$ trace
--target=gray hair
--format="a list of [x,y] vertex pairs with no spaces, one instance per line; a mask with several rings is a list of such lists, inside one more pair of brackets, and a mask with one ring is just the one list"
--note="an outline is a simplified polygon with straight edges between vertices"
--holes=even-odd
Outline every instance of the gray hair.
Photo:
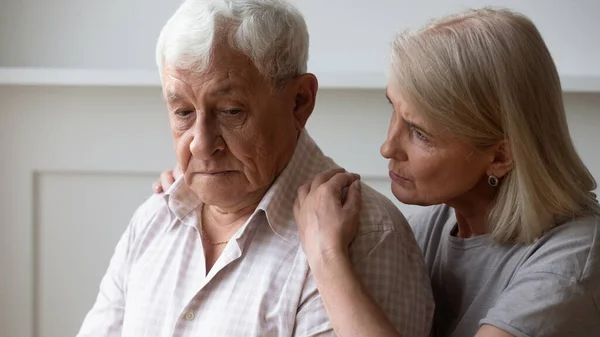
[[185,0],[168,21],[162,30],[158,39],[156,51],[156,60],[162,80],[164,66],[203,71],[210,65],[213,46],[220,35],[226,37],[230,46],[247,56],[254,64],[260,73],[275,84],[282,82],[289,78],[306,72],[307,68],[309,37],[305,21],[300,12],[290,4],[282,0]]

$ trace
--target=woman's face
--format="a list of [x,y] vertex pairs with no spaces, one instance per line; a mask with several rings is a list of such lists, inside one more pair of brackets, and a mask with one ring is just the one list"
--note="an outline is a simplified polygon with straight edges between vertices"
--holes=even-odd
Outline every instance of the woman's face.
[[403,203],[420,205],[424,206],[444,203],[451,204],[467,198],[473,194],[486,193],[491,189],[487,184],[487,175],[486,171],[494,160],[494,155],[477,149],[455,137],[446,130],[429,122],[424,120],[420,112],[411,107],[398,93],[397,84],[391,83],[387,89],[387,96],[393,107],[393,112],[386,140],[381,147],[381,155],[389,159],[389,173],[392,180],[392,191],[396,198]]

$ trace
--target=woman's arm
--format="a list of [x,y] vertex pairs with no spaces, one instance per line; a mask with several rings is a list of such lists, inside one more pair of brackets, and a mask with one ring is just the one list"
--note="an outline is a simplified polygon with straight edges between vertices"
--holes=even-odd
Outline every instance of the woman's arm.
[[340,337],[348,337],[352,336],[359,337],[375,336],[386,337],[399,337],[393,326],[379,307],[364,288],[355,273],[349,258],[344,253],[336,254],[332,252],[331,256],[323,257],[319,267],[311,269],[324,304],[336,334]]
[[348,254],[348,247],[355,235],[360,209],[360,186],[357,175],[346,173],[342,170],[333,170],[318,175],[312,182],[304,185],[298,191],[298,198],[294,207],[294,211],[305,252],[320,294],[336,334],[340,337],[367,336],[395,337],[400,336],[386,316],[364,288],[355,273]]

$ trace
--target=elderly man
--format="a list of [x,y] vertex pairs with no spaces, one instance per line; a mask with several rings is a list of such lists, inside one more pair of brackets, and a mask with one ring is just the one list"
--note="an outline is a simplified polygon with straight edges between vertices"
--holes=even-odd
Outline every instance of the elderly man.
[[[293,216],[293,205],[298,187],[319,172],[338,166],[323,154],[303,128],[313,110],[317,89],[316,77],[307,73],[308,35],[304,20],[296,9],[281,0],[189,0],[184,2],[164,27],[158,41],[157,56],[181,177],[163,194],[155,194],[139,207],[118,244],[102,282],[97,300],[83,322],[79,336],[333,336],[333,330],[309,269]],[[425,336],[429,332],[433,307],[430,286],[417,245],[406,221],[390,201],[367,186],[362,187],[361,226],[350,250],[359,276],[403,336]]]

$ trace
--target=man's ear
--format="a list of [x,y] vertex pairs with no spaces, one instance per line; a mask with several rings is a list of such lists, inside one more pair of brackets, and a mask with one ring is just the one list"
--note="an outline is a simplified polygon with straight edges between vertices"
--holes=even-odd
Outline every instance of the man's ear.
[[490,163],[486,172],[489,175],[493,175],[499,178],[503,177],[510,172],[513,168],[513,159],[510,142],[507,140],[503,140],[498,143],[491,148],[491,152],[493,159],[491,163]]
[[294,109],[293,111],[295,119],[295,123],[298,131],[302,130],[305,126],[307,121],[314,109],[316,101],[316,96],[318,89],[318,81],[315,75],[308,73],[300,75],[296,79],[296,86],[294,101]]

